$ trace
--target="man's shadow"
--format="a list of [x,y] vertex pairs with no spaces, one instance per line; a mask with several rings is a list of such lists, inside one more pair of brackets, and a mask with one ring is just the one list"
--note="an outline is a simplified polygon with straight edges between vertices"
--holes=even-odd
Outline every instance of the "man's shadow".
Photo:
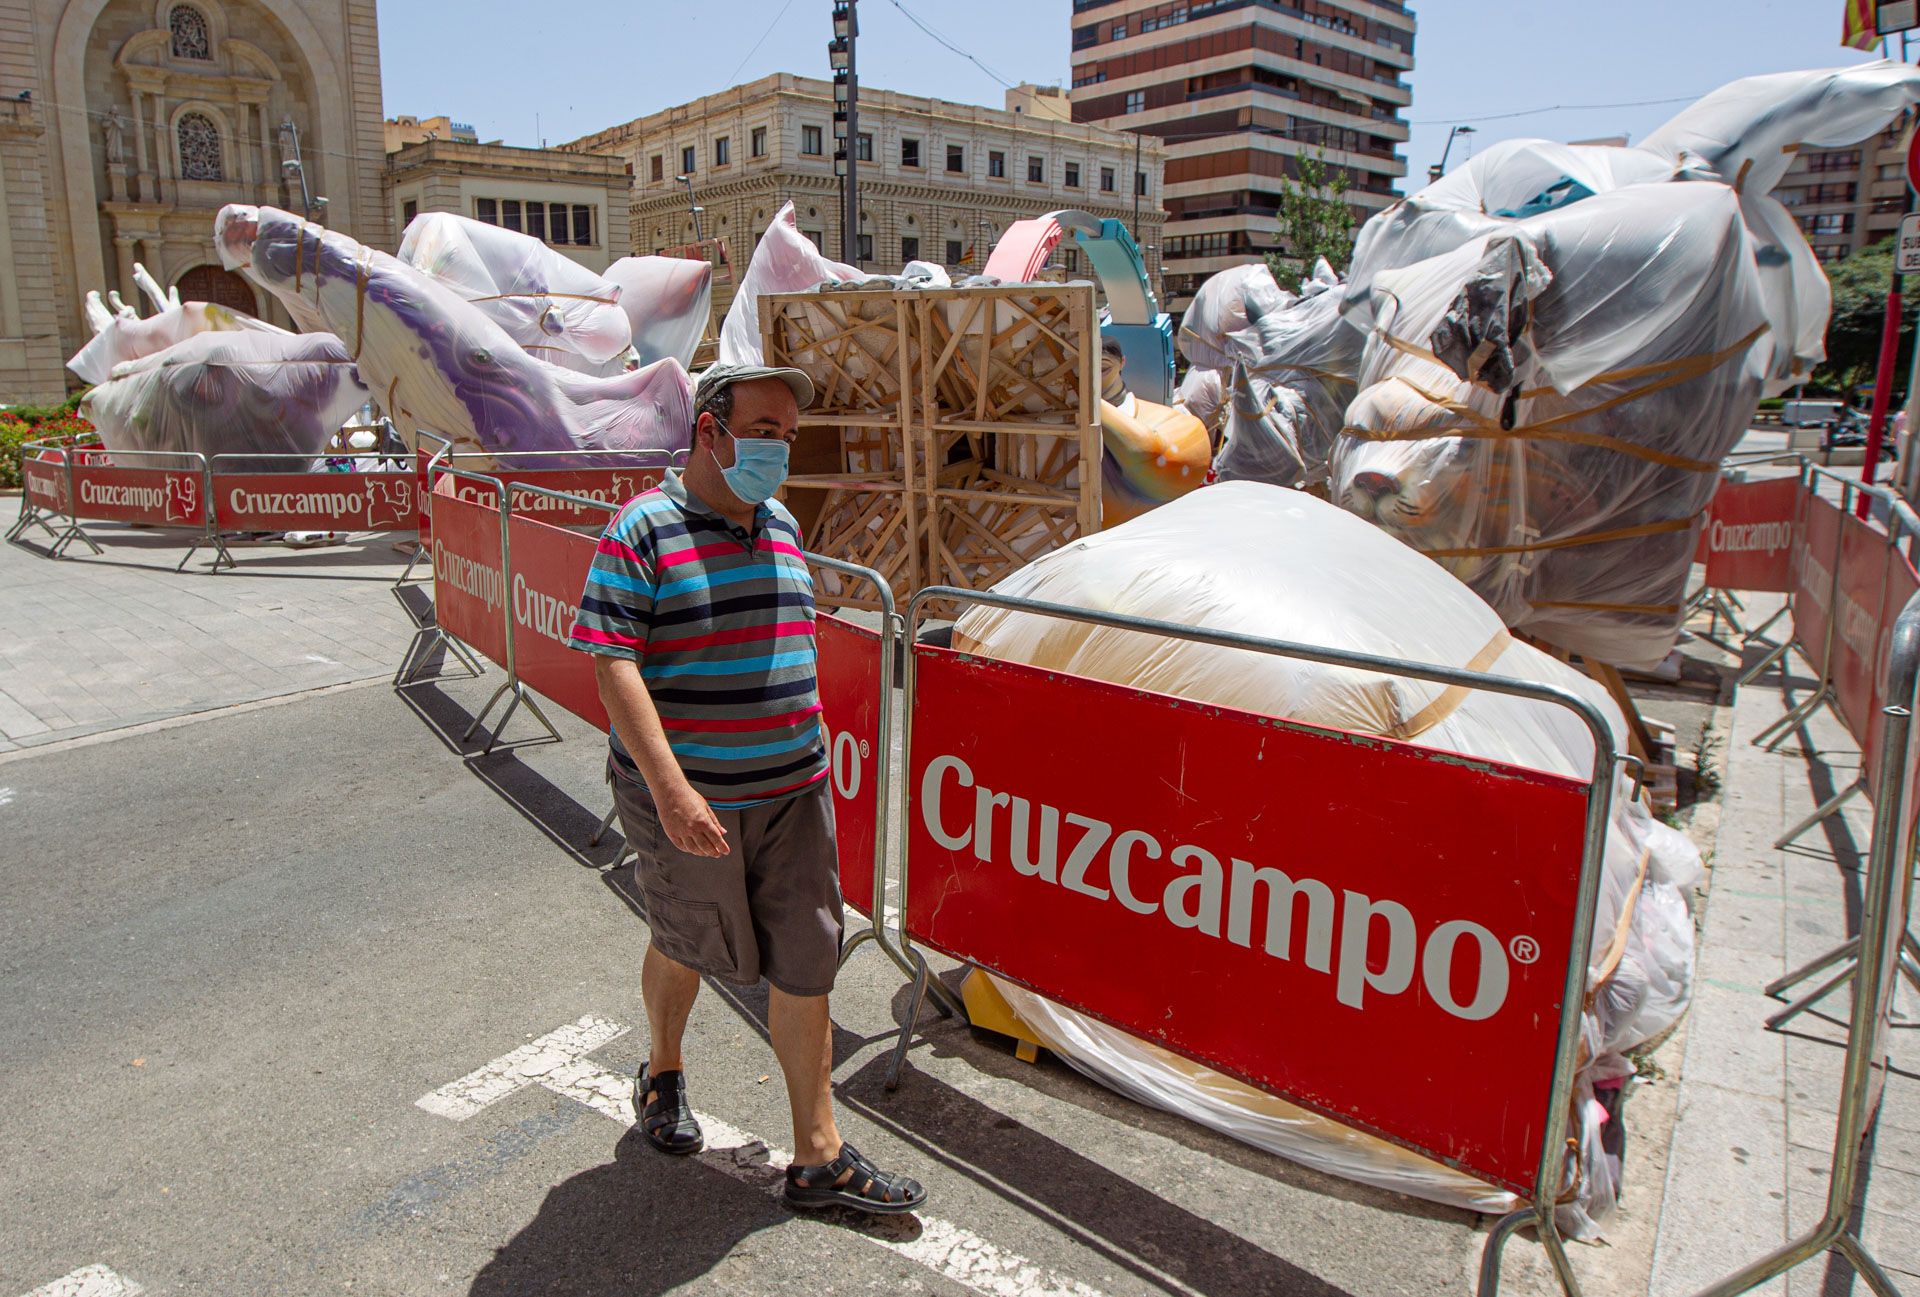
[[672,1158],[650,1149],[637,1131],[630,1131],[616,1145],[614,1160],[571,1177],[549,1190],[535,1217],[514,1235],[479,1272],[469,1290],[473,1297],[521,1297],[533,1294],[617,1294],[640,1297],[663,1293],[709,1273],[727,1259],[747,1236],[788,1220],[790,1212],[771,1196],[754,1192],[735,1179],[693,1158]]

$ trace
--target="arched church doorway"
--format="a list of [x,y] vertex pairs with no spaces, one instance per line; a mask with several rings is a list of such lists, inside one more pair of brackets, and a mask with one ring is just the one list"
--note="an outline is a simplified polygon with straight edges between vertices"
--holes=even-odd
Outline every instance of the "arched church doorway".
[[252,287],[240,274],[216,266],[203,264],[192,268],[180,277],[176,286],[183,301],[197,300],[211,302],[248,315],[258,315],[258,304]]

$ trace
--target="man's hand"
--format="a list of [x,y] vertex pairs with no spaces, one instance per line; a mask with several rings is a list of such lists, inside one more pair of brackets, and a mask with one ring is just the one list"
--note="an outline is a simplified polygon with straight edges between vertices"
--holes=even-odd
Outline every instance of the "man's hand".
[[683,777],[673,781],[656,796],[655,803],[663,831],[676,848],[688,854],[710,857],[723,857],[729,853],[725,831],[708,803]]

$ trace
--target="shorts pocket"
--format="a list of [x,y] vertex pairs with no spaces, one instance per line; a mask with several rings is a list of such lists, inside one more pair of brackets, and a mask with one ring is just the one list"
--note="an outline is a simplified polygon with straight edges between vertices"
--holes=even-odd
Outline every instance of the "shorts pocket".
[[645,891],[648,924],[656,946],[671,959],[695,970],[739,981],[740,973],[721,909],[716,902],[687,900],[649,889]]

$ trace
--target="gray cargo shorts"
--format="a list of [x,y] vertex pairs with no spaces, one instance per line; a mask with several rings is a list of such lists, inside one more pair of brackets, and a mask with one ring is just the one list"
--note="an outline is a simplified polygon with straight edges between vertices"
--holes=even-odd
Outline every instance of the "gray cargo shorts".
[[827,995],[834,983],[844,925],[830,780],[825,778],[799,796],[736,810],[713,809],[726,833],[729,855],[709,858],[680,852],[665,834],[648,790],[612,770],[608,772],[625,837],[636,853],[635,882],[644,897],[653,944],[667,957],[700,973],[747,986],[763,978],[782,991],[795,996]]

